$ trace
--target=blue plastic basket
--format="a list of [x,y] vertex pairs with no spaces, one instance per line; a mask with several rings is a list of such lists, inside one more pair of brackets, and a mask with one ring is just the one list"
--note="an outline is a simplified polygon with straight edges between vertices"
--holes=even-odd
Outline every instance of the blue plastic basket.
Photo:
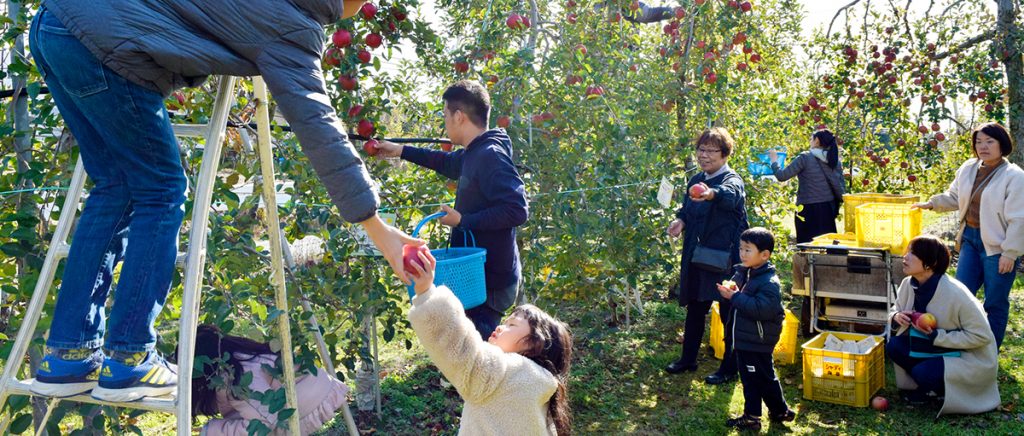
[[[766,176],[773,175],[773,173],[770,160],[767,152],[757,153],[756,156],[758,160],[757,162],[752,161],[748,161],[748,170],[751,175],[758,176]],[[777,151],[778,161],[781,168],[784,168],[786,164],[787,153],[783,151]]]
[[[476,247],[475,238],[471,231],[463,230],[464,234],[468,234],[471,239],[472,247],[452,247],[430,250],[437,262],[435,271],[434,284],[447,286],[460,301],[465,309],[471,309],[484,303],[487,297],[484,267],[486,256],[486,249]],[[446,212],[439,212],[428,216],[418,223],[411,236],[416,237],[423,226],[431,220],[445,216]],[[408,292],[411,299],[415,297],[414,284],[408,286]]]

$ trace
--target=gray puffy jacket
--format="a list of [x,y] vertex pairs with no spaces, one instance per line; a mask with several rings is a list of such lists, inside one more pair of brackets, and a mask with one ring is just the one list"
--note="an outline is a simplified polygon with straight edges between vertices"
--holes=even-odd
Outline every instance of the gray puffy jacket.
[[370,177],[330,103],[320,63],[324,42],[324,25],[340,19],[343,0],[44,0],[44,5],[106,66],[132,82],[168,95],[176,88],[199,86],[209,75],[262,76],[283,114],[296,134],[304,152],[345,220],[354,223],[372,217],[380,204]]

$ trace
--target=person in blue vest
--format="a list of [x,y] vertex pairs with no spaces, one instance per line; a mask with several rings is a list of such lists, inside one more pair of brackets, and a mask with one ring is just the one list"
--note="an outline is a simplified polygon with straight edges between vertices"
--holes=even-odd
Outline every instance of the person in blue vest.
[[458,229],[471,231],[478,246],[487,249],[485,268],[487,299],[483,305],[465,311],[485,341],[500,323],[504,313],[515,301],[521,276],[521,268],[516,240],[516,228],[528,219],[528,208],[524,184],[515,167],[511,140],[502,128],[488,129],[491,96],[479,82],[463,80],[452,85],[443,93],[445,129],[452,143],[466,148],[447,152],[402,145],[380,140],[378,157],[397,157],[433,170],[450,179],[458,181],[454,208],[444,205],[440,209],[448,214],[440,219],[443,224],[453,227],[450,238],[451,247],[469,246],[472,239]]

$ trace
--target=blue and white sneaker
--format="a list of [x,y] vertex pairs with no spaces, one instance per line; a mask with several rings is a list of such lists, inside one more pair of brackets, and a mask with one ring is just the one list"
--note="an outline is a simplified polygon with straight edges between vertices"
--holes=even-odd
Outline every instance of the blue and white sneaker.
[[112,402],[128,402],[137,400],[147,397],[154,397],[170,394],[176,392],[178,380],[177,366],[169,363],[155,352],[138,352],[133,360],[139,363],[133,366],[110,358],[105,359],[96,388],[92,390],[92,397],[100,400]]
[[96,388],[101,366],[104,360],[104,356],[100,350],[82,350],[83,354],[79,356],[65,356],[73,359],[63,359],[51,354],[46,355],[40,364],[36,377],[30,388],[33,393],[49,397],[69,397],[87,392]]

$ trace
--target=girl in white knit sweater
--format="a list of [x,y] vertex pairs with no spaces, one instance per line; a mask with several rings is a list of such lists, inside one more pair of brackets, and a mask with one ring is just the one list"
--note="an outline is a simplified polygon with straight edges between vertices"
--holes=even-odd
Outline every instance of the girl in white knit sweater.
[[422,265],[411,262],[413,270],[409,272],[416,278],[415,293],[408,319],[429,356],[443,374],[455,387],[465,401],[459,435],[498,435],[517,434],[540,435],[569,435],[571,427],[567,393],[567,385],[572,347],[572,335],[564,324],[533,305],[523,305],[516,308],[503,324],[498,326],[486,342],[482,342],[471,321],[465,316],[463,306],[447,287],[433,285],[436,260],[425,250],[418,255]]

